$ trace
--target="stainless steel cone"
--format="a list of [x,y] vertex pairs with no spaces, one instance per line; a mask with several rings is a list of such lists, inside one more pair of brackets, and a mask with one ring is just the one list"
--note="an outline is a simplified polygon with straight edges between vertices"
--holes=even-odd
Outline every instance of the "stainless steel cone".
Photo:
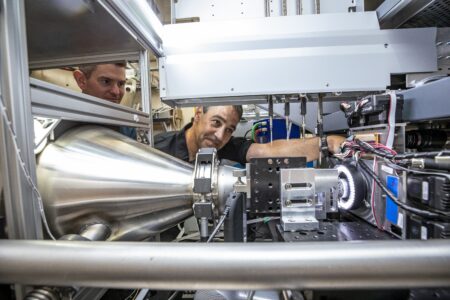
[[44,149],[38,158],[37,174],[39,190],[43,199],[46,216],[52,231],[59,237],[65,234],[79,233],[84,226],[96,223],[103,223],[110,227],[112,233],[109,240],[141,240],[171,227],[192,215],[192,205],[193,201],[192,184],[193,166],[166,154],[139,143],[113,130],[104,127],[88,125],[71,129]]

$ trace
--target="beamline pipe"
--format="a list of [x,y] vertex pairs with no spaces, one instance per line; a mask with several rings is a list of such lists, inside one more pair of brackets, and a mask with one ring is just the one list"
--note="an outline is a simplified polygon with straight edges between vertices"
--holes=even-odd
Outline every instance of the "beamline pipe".
[[74,286],[118,288],[144,288],[177,290],[222,289],[234,290],[239,289],[253,290],[270,289],[335,289],[358,288],[407,288],[450,287],[450,241],[439,240],[421,241],[373,241],[339,242],[265,243],[220,243],[212,244],[188,243],[100,242],[3,240],[0,243],[0,282],[7,284],[17,283],[31,285]]

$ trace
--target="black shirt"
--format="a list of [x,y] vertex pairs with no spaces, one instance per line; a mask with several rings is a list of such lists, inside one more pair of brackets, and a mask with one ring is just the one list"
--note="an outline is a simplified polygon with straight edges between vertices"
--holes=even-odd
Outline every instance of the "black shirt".
[[[159,134],[154,137],[154,147],[159,150],[168,154],[176,157],[189,163],[189,155],[186,140],[186,130],[192,126],[191,122],[182,129],[183,130],[177,131],[167,132]],[[252,143],[251,141],[244,138],[231,137],[230,141],[221,149],[217,151],[219,159],[226,159],[238,162],[242,164],[246,164],[246,156],[249,148]]]

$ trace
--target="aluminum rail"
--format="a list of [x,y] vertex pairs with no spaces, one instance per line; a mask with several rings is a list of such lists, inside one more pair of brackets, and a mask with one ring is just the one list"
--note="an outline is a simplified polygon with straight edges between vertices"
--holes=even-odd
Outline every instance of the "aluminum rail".
[[450,242],[442,240],[422,241],[375,241],[341,242],[267,243],[223,243],[211,244],[189,243],[177,244],[167,243],[103,242],[47,241],[4,240],[0,242],[0,283],[16,283],[42,285],[106,287],[113,288],[191,289],[205,289],[310,289],[450,287]]

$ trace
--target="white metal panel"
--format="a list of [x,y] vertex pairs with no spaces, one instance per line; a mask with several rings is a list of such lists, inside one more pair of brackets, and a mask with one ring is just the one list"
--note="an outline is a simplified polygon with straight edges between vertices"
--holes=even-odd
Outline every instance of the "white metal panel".
[[[339,14],[293,16],[233,20],[204,23],[203,22],[165,25],[163,30],[164,52],[166,56],[186,54],[197,52],[198,53],[265,49],[319,46],[329,45],[331,39],[335,45],[342,45],[341,38],[352,40],[354,36],[365,36],[379,30],[378,20],[375,12],[369,13]],[[356,40],[348,43],[358,44],[360,42]]]
[[216,21],[230,19],[265,17],[265,7],[264,0],[232,0],[234,1],[226,0],[178,0],[175,4],[176,19],[178,19],[198,17],[201,22],[210,21]]
[[363,12],[364,10],[364,1],[360,0],[338,0],[340,1],[332,0],[321,0],[320,3],[320,12],[321,14],[328,13],[348,13],[348,12],[349,7],[355,6],[357,12]]
[[161,97],[165,100],[276,94],[361,91],[384,90],[390,83],[390,73],[420,72],[436,69],[435,29],[419,29],[383,31],[379,30],[376,13],[371,13],[332,14],[278,17],[204,23],[181,24],[165,26],[164,39],[164,50],[167,56],[160,61],[161,83]]
[[286,0],[287,10],[287,15],[290,16],[299,14],[298,12],[299,8],[296,6],[300,5],[300,9],[301,7],[300,0]]
[[380,31],[384,34],[386,41],[385,46],[389,53],[388,69],[391,74],[400,74],[422,72],[427,72],[426,70],[437,71],[437,57],[436,42],[437,28],[416,28],[414,29],[407,29],[385,30]]
[[268,16],[272,17],[281,16],[283,15],[282,8],[282,1],[284,0],[267,0],[269,5],[269,7]]
[[302,7],[302,11],[301,13],[302,15],[315,14],[315,0],[301,0]]
[[[176,19],[191,18],[198,17],[201,22],[248,18],[265,17],[265,0],[178,0],[175,4]],[[298,5],[302,7],[301,14],[315,14],[315,0],[267,0],[268,2],[268,12],[270,17],[279,16],[283,16],[283,2],[285,1],[286,7],[287,16],[297,15]],[[343,13],[348,12],[349,7],[355,5],[357,13],[364,11],[364,0],[320,0],[320,13]]]

